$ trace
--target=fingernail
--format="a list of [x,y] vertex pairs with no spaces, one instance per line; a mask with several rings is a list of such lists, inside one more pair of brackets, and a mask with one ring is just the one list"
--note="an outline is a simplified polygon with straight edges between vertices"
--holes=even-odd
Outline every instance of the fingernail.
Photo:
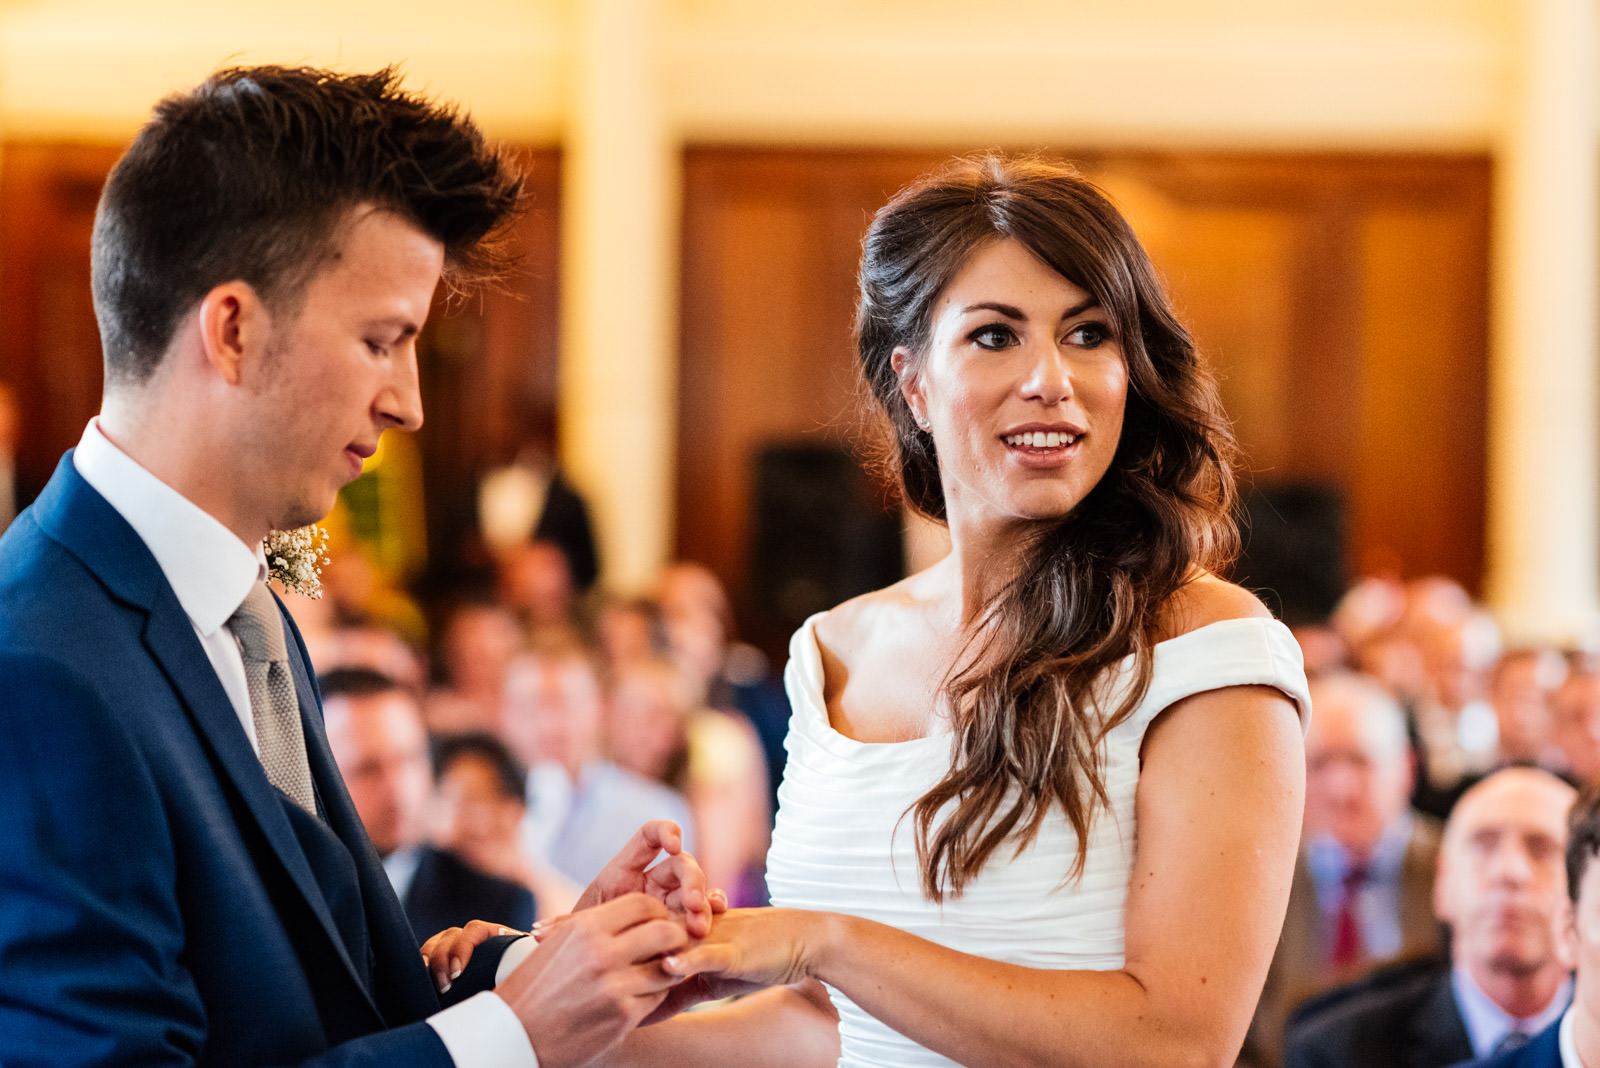
[[501,936],[509,935],[513,933],[510,929],[504,926],[498,927],[498,934]]
[[439,989],[440,994],[448,993],[453,984],[447,980]]
[[459,963],[452,962],[452,968],[449,977],[452,981],[461,975],[463,968]]
[[664,968],[675,971],[681,967],[681,960],[676,956],[668,956],[663,958],[662,964]]

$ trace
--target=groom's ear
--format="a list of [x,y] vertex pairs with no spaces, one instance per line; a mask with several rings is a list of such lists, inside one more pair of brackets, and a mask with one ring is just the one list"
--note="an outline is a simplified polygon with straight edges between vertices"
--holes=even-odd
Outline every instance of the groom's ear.
[[197,313],[201,353],[206,363],[220,379],[230,386],[239,385],[248,366],[260,358],[266,347],[270,330],[270,315],[253,287],[239,279],[217,285],[201,299]]

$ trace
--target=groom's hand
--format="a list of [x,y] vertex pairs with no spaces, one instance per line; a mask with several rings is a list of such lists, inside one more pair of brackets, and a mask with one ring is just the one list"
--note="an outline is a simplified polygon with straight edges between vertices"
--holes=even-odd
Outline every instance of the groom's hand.
[[[709,888],[704,872],[692,855],[682,851],[682,831],[672,820],[654,820],[646,823],[596,877],[574,906],[574,913],[630,893],[645,893],[664,904],[674,915],[680,917],[691,937],[703,938],[710,932],[713,916],[726,910],[727,898],[722,890]],[[657,863],[657,859],[664,851],[667,855]]]
[[542,1068],[564,1068],[585,1063],[613,1045],[657,1009],[678,980],[662,971],[660,957],[686,949],[689,940],[681,923],[671,917],[665,905],[644,894],[632,893],[572,914],[545,929],[538,947],[495,991],[511,1007],[526,1030]]

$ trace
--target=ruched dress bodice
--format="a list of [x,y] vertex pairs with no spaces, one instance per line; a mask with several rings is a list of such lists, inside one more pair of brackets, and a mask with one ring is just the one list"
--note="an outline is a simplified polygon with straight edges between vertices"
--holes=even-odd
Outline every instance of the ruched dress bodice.
[[[786,744],[788,755],[768,864],[768,884],[774,905],[849,913],[889,924],[956,950],[1036,968],[1110,970],[1124,964],[1124,908],[1136,835],[1134,807],[1143,735],[1158,712],[1193,694],[1229,686],[1255,684],[1276,687],[1296,701],[1303,722],[1310,711],[1300,650],[1282,623],[1261,617],[1216,622],[1155,645],[1150,688],[1135,711],[1106,735],[1102,758],[1109,804],[1094,820],[1082,877],[1067,881],[1076,853],[1076,836],[1059,809],[1051,810],[1032,845],[1016,858],[1003,847],[963,893],[936,905],[921,891],[910,808],[948,770],[952,737],[946,732],[894,743],[860,743],[832,729],[824,700],[822,664],[812,617],[794,636],[784,678],[794,711]],[[841,1066],[896,1068],[954,1064],[874,1020],[831,985],[828,992],[840,1014]],[[1132,663],[1124,660],[1107,683],[1126,686]]]

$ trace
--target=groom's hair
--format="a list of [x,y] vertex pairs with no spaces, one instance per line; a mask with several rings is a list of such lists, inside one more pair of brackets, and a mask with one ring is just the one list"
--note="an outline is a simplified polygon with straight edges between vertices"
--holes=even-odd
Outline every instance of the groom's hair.
[[108,384],[145,382],[160,362],[182,317],[216,286],[233,280],[248,283],[273,310],[294,313],[309,281],[339,248],[346,214],[368,203],[406,218],[444,246],[446,282],[458,287],[491,277],[506,264],[501,237],[518,204],[522,182],[515,169],[463,113],[402,90],[393,67],[371,74],[341,74],[319,69],[264,66],[220,70],[195,89],[165,98],[113,170],[101,195],[92,236],[92,284]]

